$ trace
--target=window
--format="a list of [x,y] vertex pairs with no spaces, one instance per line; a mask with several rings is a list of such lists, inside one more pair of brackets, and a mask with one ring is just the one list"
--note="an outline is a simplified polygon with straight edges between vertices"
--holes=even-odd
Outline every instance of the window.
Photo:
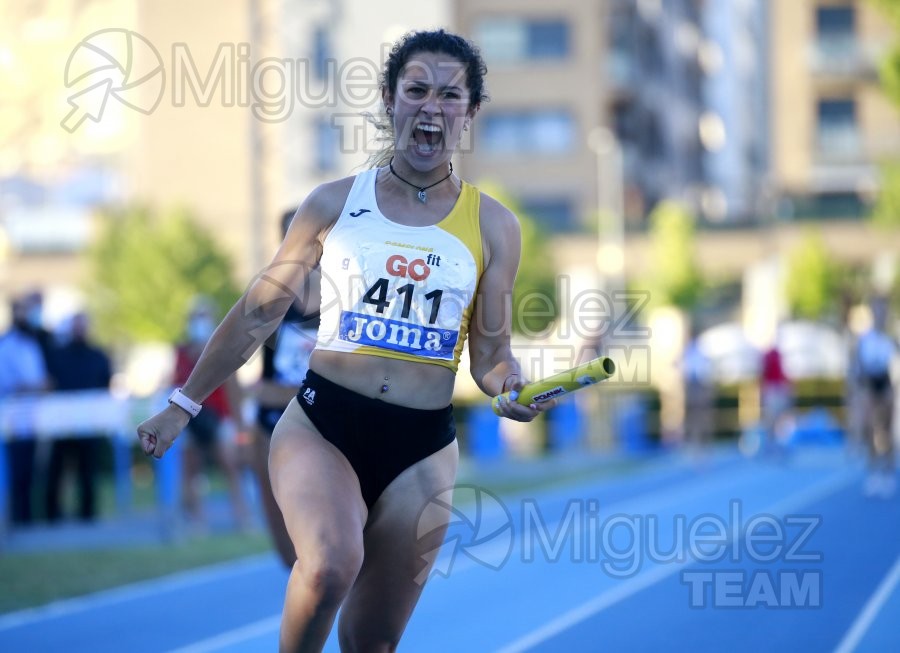
[[570,51],[570,36],[568,24],[561,20],[548,19],[488,18],[481,21],[475,26],[475,42],[479,43],[483,55],[488,64],[499,63],[510,63],[533,60],[560,59],[567,57]]
[[817,33],[815,49],[820,64],[845,65],[847,61],[853,59],[856,53],[855,20],[855,12],[853,6],[823,6],[816,9],[816,27]]
[[823,6],[816,9],[816,21],[817,33],[819,38],[841,38],[852,37],[854,33],[855,14],[853,6]]
[[536,110],[515,112],[493,112],[483,117],[479,132],[481,146],[489,153],[503,155],[532,154],[563,154],[572,151],[575,139],[575,125],[571,115],[567,111],[557,110]]
[[860,145],[856,114],[856,104],[853,98],[820,99],[817,108],[817,143],[820,154],[830,158],[846,158],[855,156],[859,153]]

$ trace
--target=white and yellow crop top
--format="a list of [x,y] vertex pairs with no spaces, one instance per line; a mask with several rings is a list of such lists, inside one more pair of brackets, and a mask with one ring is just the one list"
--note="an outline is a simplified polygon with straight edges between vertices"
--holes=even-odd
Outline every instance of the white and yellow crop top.
[[483,258],[479,216],[480,196],[478,189],[463,181],[460,195],[450,213],[436,225],[422,227],[402,225],[388,219],[379,210],[374,192],[378,169],[359,174],[355,179],[341,214],[324,241],[322,257],[321,318],[316,349],[370,355],[442,365],[456,372],[467,333],[477,287],[483,268]]

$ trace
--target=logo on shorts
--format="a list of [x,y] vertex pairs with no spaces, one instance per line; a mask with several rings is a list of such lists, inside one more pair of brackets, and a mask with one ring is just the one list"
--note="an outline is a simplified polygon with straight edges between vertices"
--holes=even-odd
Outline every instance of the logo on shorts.
[[306,388],[303,394],[303,398],[310,406],[314,404],[315,400],[316,391],[311,388]]

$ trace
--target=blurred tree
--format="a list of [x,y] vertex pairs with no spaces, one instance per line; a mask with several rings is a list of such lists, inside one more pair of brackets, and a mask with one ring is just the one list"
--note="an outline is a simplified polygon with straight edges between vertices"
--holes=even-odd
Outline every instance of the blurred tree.
[[900,0],[868,0],[879,9],[884,16],[894,27],[898,38],[882,60],[879,69],[881,83],[885,92],[894,103],[900,106]]
[[[890,100],[900,109],[900,0],[869,0],[894,27],[898,38],[881,61],[879,73],[882,88]],[[881,167],[882,179],[881,190],[872,214],[874,223],[882,227],[893,228],[900,227],[900,161],[884,162]]]
[[[869,0],[871,4],[878,8],[886,19],[893,27],[896,38],[892,46],[884,56],[879,67],[879,74],[881,86],[888,98],[900,109],[900,0]],[[872,215],[874,223],[879,226],[894,230],[900,228],[900,162],[896,161],[882,163],[881,168],[882,181],[880,191]],[[896,309],[900,309],[900,269],[895,276],[892,292],[892,303]]]
[[881,165],[881,189],[872,212],[872,219],[874,224],[882,228],[895,229],[900,227],[900,161],[886,162]]
[[159,217],[145,207],[131,207],[121,211],[101,215],[102,232],[88,253],[90,272],[86,290],[91,312],[95,319],[97,336],[104,344],[117,345],[151,341],[174,342],[182,337],[190,302],[195,295],[204,294],[212,298],[223,312],[235,302],[240,293],[232,278],[232,264],[210,233],[202,227],[185,211],[175,211]]
[[651,243],[652,258],[649,285],[652,306],[671,305],[690,313],[700,301],[705,285],[703,277],[696,259],[695,243],[696,235],[695,217],[681,204],[669,199],[658,204],[650,215]]
[[840,276],[839,271],[819,231],[811,227],[789,254],[785,282],[785,290],[790,310],[794,317],[814,320],[823,318],[840,296]]
[[559,311],[556,293],[557,274],[551,264],[553,259],[548,245],[549,241],[545,233],[534,219],[523,212],[517,202],[507,193],[498,187],[480,183],[481,188],[508,208],[518,217],[521,226],[522,242],[522,254],[512,298],[513,308],[513,331],[529,335],[534,335],[544,332],[557,318]]

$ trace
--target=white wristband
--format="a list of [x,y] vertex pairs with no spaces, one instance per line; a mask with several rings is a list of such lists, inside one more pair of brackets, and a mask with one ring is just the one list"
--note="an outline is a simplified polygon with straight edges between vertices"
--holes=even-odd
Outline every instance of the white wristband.
[[202,408],[201,404],[195,402],[182,393],[180,388],[176,388],[168,398],[168,402],[181,408],[190,414],[192,418],[197,416],[200,412]]

